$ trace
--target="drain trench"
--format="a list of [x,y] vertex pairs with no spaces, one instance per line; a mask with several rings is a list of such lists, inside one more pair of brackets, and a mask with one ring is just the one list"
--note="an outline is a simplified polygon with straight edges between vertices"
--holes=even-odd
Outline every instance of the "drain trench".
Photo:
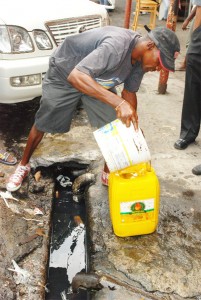
[[85,194],[86,190],[94,180],[93,174],[86,173],[86,170],[77,170],[69,168],[60,169],[56,171],[55,186],[55,190],[53,200],[52,218],[51,239],[49,253],[49,263],[47,275],[47,285],[46,300],[72,299],[77,300],[90,300],[90,291],[85,289],[80,289],[74,294],[72,290],[72,281],[76,274],[80,272],[85,274],[89,272],[88,256],[89,256],[87,243],[86,224]]

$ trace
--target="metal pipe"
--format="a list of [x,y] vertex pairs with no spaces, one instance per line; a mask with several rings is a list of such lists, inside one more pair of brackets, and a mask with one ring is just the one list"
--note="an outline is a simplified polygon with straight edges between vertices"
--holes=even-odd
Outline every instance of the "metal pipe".
[[[176,31],[176,27],[177,19],[178,12],[179,0],[170,0],[170,4],[168,14],[166,25],[166,27],[173,31]],[[160,71],[160,75],[158,89],[159,94],[165,94],[167,89],[167,83],[169,75],[169,71],[163,70],[163,69]]]

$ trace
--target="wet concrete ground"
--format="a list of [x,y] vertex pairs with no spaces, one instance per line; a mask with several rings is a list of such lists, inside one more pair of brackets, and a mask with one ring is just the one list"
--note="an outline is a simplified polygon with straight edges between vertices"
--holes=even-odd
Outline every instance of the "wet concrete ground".
[[[46,167],[54,165],[56,161],[62,165],[74,161],[80,163],[89,164],[89,170],[96,175],[96,184],[90,187],[86,203],[90,227],[91,251],[91,271],[99,275],[101,282],[105,287],[95,294],[94,299],[102,300],[111,299],[141,300],[154,299],[175,300],[190,299],[201,300],[201,259],[200,254],[201,232],[200,186],[201,178],[193,175],[191,171],[192,167],[200,163],[201,144],[199,135],[196,142],[183,151],[174,150],[173,144],[179,136],[181,109],[182,105],[185,73],[181,72],[176,72],[169,75],[167,93],[163,95],[157,95],[158,73],[146,74],[138,94],[139,105],[138,110],[140,125],[144,132],[152,157],[152,163],[158,176],[161,185],[159,224],[156,232],[150,235],[122,238],[116,237],[113,232],[109,215],[108,196],[107,188],[102,186],[100,182],[100,173],[103,163],[102,156],[93,137],[85,112],[80,111],[74,121],[72,131],[63,135],[53,135],[47,134],[40,146],[35,153],[32,160],[32,173],[19,192],[13,194],[20,202],[9,201],[9,209],[1,199],[0,204],[1,239],[0,248],[0,278],[1,284],[0,299],[30,299],[37,300],[44,299],[47,257],[49,238],[52,193],[54,185],[51,172],[47,171]],[[26,140],[28,131],[31,125],[33,116],[32,112],[37,108],[38,103],[32,102],[18,106],[13,106],[8,109],[1,105],[1,140],[0,145],[14,151],[19,159]],[[5,181],[9,174],[13,171],[13,167],[1,165],[1,171],[6,174],[0,178],[0,186],[2,192],[5,187]],[[177,31],[182,43],[182,53],[179,59],[180,63],[185,54],[185,36],[181,29],[181,24],[178,24]],[[26,276],[18,277],[19,273],[8,270],[13,268],[12,260],[16,261],[20,267],[29,272]],[[43,234],[30,241],[23,243],[33,235],[38,228],[43,229]],[[37,184],[33,175],[37,168],[41,169],[41,177]],[[35,215],[35,208],[39,208],[44,215]],[[26,114],[28,117],[26,123],[24,118]]]

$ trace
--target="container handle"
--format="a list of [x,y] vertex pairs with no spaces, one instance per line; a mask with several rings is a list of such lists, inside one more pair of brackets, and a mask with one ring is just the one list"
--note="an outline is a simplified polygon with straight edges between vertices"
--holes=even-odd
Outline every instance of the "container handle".
[[130,166],[119,171],[118,170],[119,175],[129,174],[130,173],[135,173],[133,172],[137,173],[140,169],[136,168],[136,165],[145,164],[145,171],[147,172],[151,172],[152,168],[151,164],[151,160],[148,161],[143,163],[140,163],[132,166]]

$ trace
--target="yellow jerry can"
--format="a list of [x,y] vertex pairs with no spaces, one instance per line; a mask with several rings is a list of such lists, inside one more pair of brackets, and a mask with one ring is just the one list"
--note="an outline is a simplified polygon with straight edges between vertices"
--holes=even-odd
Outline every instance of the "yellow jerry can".
[[159,192],[160,194],[159,182],[154,170],[150,165],[150,163],[141,163],[109,174],[109,197],[110,215],[114,232],[118,236],[123,237],[147,234],[153,233],[156,229],[158,224],[159,210]]

